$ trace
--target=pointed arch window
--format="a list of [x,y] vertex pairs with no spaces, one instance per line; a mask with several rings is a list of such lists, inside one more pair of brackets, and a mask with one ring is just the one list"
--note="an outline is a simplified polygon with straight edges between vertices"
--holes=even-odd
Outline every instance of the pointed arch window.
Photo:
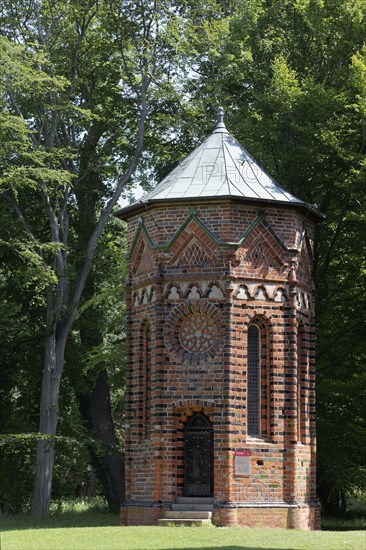
[[261,336],[259,327],[255,324],[250,324],[248,331],[248,359],[247,382],[247,390],[248,394],[247,403],[247,427],[248,435],[253,436],[257,436],[261,435],[260,422],[261,398],[261,378],[260,374],[261,366],[260,362],[261,350]]
[[151,330],[149,320],[142,323],[140,336],[141,338],[141,344],[140,348],[141,354],[141,362],[140,379],[141,389],[140,393],[141,399],[141,416],[142,414],[141,437],[147,437],[150,433],[150,419],[151,397]]
[[270,340],[270,326],[267,320],[261,316],[257,316],[249,323],[247,338],[247,435],[251,437],[262,438],[269,438],[271,435],[271,393],[270,348],[269,344]]
[[308,397],[307,387],[308,375],[308,363],[305,327],[301,321],[298,326],[297,345],[298,347],[297,358],[297,442],[306,443],[307,427],[307,417],[306,412]]

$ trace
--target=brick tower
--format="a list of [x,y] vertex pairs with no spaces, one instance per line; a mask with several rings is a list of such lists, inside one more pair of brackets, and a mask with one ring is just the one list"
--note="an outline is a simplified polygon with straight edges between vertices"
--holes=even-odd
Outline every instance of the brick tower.
[[315,495],[315,451],[314,289],[312,275],[313,225],[323,217],[315,209],[284,190],[227,131],[220,107],[216,129],[148,195],[118,212],[121,218],[127,220],[130,257],[130,274],[127,291],[128,331],[128,360],[126,402],[126,499],[120,513],[124,524],[155,524],[164,517],[186,517],[198,510],[217,525],[273,526],[315,529],[319,527],[319,512]]

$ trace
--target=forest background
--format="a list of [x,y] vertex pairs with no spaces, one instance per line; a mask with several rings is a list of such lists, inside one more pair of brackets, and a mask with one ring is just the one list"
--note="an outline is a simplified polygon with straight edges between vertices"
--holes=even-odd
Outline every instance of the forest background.
[[326,216],[316,235],[314,273],[317,291],[318,494],[325,512],[338,515],[346,512],[348,496],[366,489],[365,429],[366,389],[366,184],[366,0],[237,0],[233,1],[87,0],[9,0],[0,4],[0,304],[1,372],[0,405],[0,513],[32,512],[47,516],[51,499],[101,493],[115,512],[123,499],[123,424],[125,333],[124,284],[128,267],[124,223],[112,215],[121,200],[132,199],[135,185],[150,190],[212,130],[217,104],[225,107],[227,128],[289,192],[318,207]]

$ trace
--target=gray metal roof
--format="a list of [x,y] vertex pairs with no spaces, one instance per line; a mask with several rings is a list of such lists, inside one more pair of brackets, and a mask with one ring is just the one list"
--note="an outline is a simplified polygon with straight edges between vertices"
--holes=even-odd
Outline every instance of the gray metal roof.
[[152,191],[144,196],[138,201],[122,209],[120,213],[150,202],[169,200],[204,198],[220,198],[220,197],[285,203],[297,205],[308,205],[282,188],[273,177],[269,175],[227,130],[223,121],[223,110],[219,107],[216,127],[206,140],[191,153]]

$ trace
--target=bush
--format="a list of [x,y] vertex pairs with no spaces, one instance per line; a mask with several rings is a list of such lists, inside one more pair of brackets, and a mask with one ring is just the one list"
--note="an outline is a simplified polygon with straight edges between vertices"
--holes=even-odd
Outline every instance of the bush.
[[9,515],[23,513],[27,512],[30,507],[34,481],[34,464],[36,444],[35,434],[11,434],[0,437],[0,468],[1,474],[0,497],[0,511],[1,515]]

